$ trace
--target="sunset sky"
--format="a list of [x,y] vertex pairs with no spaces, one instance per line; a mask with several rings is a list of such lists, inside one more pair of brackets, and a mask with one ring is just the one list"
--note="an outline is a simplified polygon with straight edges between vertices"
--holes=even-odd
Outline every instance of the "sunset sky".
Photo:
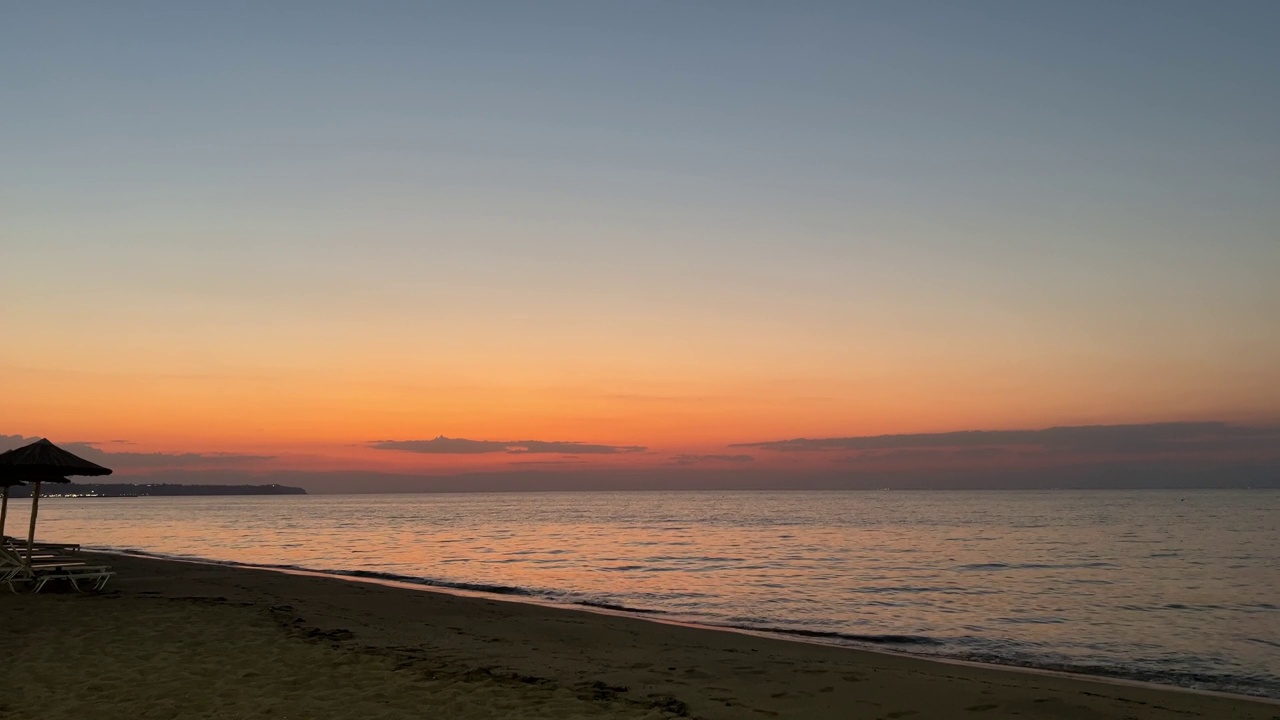
[[[1280,461],[1280,298],[1280,2],[1012,2],[8,3],[0,26],[0,433],[8,446],[37,436],[117,455],[120,474],[355,470],[432,475],[545,467],[767,469],[887,462],[910,468],[1019,466],[1022,445],[1050,457],[1170,459],[1185,451],[1226,461]],[[1009,435],[929,439],[936,432],[1138,424],[1097,438]],[[843,439],[823,447],[777,445],[794,438]],[[908,435],[905,441],[851,442],[849,438]]]

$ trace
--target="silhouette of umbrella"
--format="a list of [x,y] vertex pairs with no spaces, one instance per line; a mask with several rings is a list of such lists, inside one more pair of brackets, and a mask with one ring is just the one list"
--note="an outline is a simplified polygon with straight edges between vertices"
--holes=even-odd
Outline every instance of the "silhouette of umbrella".
[[21,485],[22,481],[14,479],[10,479],[0,478],[0,538],[4,538],[4,531],[7,514],[7,503],[9,496],[9,488],[14,485]]
[[111,470],[59,448],[45,438],[32,443],[0,454],[0,483],[33,482],[32,508],[27,547],[27,561],[29,566],[33,554],[36,523],[41,482],[70,482],[68,476],[77,475],[98,476],[111,474]]

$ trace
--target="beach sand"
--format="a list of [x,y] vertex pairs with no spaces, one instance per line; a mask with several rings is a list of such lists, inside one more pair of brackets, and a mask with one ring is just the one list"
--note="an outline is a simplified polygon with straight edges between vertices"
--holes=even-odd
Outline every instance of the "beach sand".
[[634,618],[269,571],[118,556],[106,558],[120,573],[106,592],[0,596],[0,718],[284,718],[328,720],[422,718],[743,718],[866,719],[996,718],[1247,719],[1280,720],[1280,704],[1051,675],[950,663],[652,622]]

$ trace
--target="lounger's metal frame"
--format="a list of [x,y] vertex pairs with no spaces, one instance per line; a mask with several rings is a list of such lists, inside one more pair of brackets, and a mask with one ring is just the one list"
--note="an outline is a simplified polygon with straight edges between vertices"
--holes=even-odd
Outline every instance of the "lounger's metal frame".
[[79,566],[72,568],[64,568],[60,567],[52,571],[33,573],[32,579],[35,583],[32,592],[37,594],[49,581],[64,579],[69,581],[77,592],[84,592],[78,582],[88,580],[93,580],[92,589],[96,591],[102,590],[110,578],[116,574],[105,566]]

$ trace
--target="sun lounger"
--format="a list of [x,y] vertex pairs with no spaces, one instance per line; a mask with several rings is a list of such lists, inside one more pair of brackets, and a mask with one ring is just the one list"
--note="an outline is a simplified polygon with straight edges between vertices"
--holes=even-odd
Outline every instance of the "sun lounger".
[[34,571],[33,583],[33,592],[38,593],[48,582],[56,580],[65,580],[71,583],[72,587],[79,592],[83,591],[80,583],[86,583],[95,591],[103,589],[109,579],[117,574],[106,566],[72,565],[43,567]]
[[101,590],[115,573],[106,565],[92,565],[81,559],[50,555],[32,556],[30,564],[11,550],[0,547],[0,584],[6,584],[16,593],[18,583],[31,583],[32,591],[38,593],[51,581],[68,581],[76,591],[82,591],[82,584],[88,584],[93,590]]

